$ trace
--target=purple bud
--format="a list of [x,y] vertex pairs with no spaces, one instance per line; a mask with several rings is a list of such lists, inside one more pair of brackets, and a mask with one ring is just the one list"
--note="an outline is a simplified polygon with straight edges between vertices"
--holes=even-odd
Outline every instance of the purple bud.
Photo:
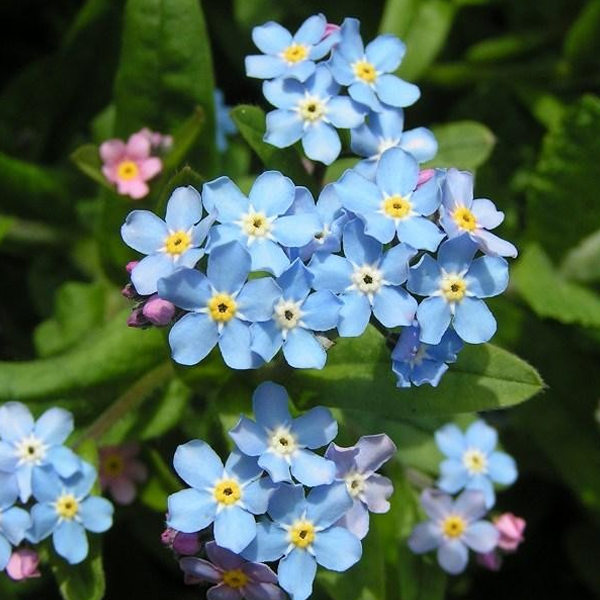
[[137,265],[140,262],[138,261],[131,261],[127,263],[125,267],[126,271],[130,274]]
[[143,316],[154,325],[159,326],[164,326],[170,323],[175,313],[175,307],[171,302],[161,299],[155,294],[149,298],[142,308]]
[[199,533],[189,533],[177,532],[172,545],[174,551],[181,555],[190,556],[197,554],[200,549]]
[[128,283],[121,291],[121,293],[125,298],[130,299],[134,299],[138,295],[136,290],[132,283]]
[[176,529],[168,528],[161,534],[161,543],[166,546],[172,548],[176,537],[178,533]]
[[144,327],[150,324],[149,323],[148,319],[144,316],[142,308],[135,308],[128,317],[127,322],[128,327]]
[[10,578],[16,581],[20,581],[32,578],[40,577],[40,573],[38,567],[40,560],[38,554],[33,550],[25,548],[19,548],[13,552],[6,567],[6,572]]

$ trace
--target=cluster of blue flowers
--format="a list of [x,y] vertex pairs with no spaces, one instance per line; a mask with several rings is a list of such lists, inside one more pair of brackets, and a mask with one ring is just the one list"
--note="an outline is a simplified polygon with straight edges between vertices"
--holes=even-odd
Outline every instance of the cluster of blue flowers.
[[[317,565],[336,571],[345,571],[361,559],[362,551],[361,541],[369,530],[369,512],[382,513],[389,511],[388,499],[393,491],[391,481],[375,472],[397,451],[394,444],[385,434],[362,437],[354,447],[342,448],[332,443],[339,429],[329,409],[317,407],[293,419],[288,408],[289,399],[285,388],[272,382],[265,382],[256,389],[253,398],[255,421],[243,416],[229,433],[236,447],[224,464],[210,446],[197,439],[177,447],[173,468],[190,487],[169,496],[167,525],[174,530],[188,534],[211,528],[212,547],[205,547],[212,564],[202,558],[188,557],[182,559],[181,566],[189,576],[240,591],[243,597],[254,598],[251,589],[245,597],[243,587],[262,581],[271,585],[264,598],[279,599],[274,585],[276,581],[295,600],[304,600],[311,595]],[[262,563],[279,561],[275,579],[265,571]],[[264,580],[253,580],[249,574],[258,570],[269,576]],[[325,455],[316,454],[313,450],[329,445]],[[237,597],[223,593],[222,598]],[[219,548],[222,556],[215,556]]]
[[[454,424],[447,424],[435,433],[436,444],[445,457],[440,466],[440,477],[437,483],[438,489],[425,489],[421,497],[422,507],[430,520],[416,526],[408,542],[412,551],[420,554],[436,549],[438,562],[447,573],[456,574],[463,572],[468,564],[468,549],[484,556],[489,555],[498,547],[504,548],[501,538],[504,530],[483,518],[496,503],[494,483],[506,486],[513,484],[518,476],[516,465],[512,457],[496,449],[498,438],[496,430],[489,426],[481,419],[471,424],[464,433]],[[460,493],[459,497],[453,500],[452,495]]]
[[[36,544],[51,536],[55,551],[73,565],[84,560],[89,552],[86,530],[96,533],[107,531],[112,525],[113,505],[107,500],[90,494],[97,477],[96,469],[63,444],[73,430],[73,419],[71,413],[59,408],[50,408],[35,421],[27,407],[19,402],[10,402],[0,406],[0,571],[6,568],[14,548],[23,542]],[[16,506],[19,500],[22,507]]]

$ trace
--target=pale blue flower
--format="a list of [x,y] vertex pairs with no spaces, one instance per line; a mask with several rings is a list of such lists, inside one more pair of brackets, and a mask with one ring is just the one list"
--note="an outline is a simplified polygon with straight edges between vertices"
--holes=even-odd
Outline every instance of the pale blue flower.
[[248,369],[261,365],[260,356],[251,352],[250,322],[267,321],[272,317],[274,304],[281,292],[272,278],[266,277],[247,282],[251,267],[251,256],[238,242],[231,242],[213,249],[209,255],[206,275],[194,269],[183,269],[159,281],[159,296],[188,312],[170,329],[169,338],[173,359],[180,364],[192,365],[202,361],[217,344],[227,365],[235,369]]
[[279,148],[285,148],[301,140],[307,158],[330,165],[340,154],[341,144],[336,128],[347,129],[356,127],[362,123],[366,111],[362,106],[348,97],[339,95],[340,86],[335,82],[329,69],[324,65],[319,65],[312,76],[304,83],[292,79],[278,80],[263,83],[263,92],[268,101],[278,109],[267,113],[265,141]]
[[225,100],[223,92],[219,89],[215,89],[214,94],[214,99],[216,123],[216,143],[217,147],[220,152],[225,152],[228,146],[227,137],[237,133],[237,128],[230,115],[231,107],[225,104]]
[[167,525],[175,530],[186,533],[195,533],[214,523],[214,538],[218,545],[239,554],[256,537],[256,526],[255,515],[265,514],[274,486],[267,478],[261,478],[262,468],[257,465],[256,459],[245,456],[238,452],[233,452],[224,465],[219,457],[208,444],[200,440],[194,440],[177,447],[174,458],[174,467],[180,477],[191,487],[173,494],[169,496]]
[[147,256],[137,263],[131,273],[131,281],[140,295],[149,295],[156,292],[159,279],[166,276],[183,267],[193,268],[205,253],[201,247],[214,220],[211,215],[202,220],[202,205],[200,195],[192,186],[175,188],[168,202],[164,221],[148,210],[133,210],[127,217],[121,229],[121,237],[129,247]]
[[505,259],[498,257],[484,256],[473,260],[478,246],[467,236],[460,236],[444,242],[440,247],[437,261],[427,254],[422,257],[418,264],[410,269],[408,287],[411,292],[428,297],[420,303],[417,312],[417,317],[421,330],[420,340],[427,344],[437,345],[450,325],[465,342],[476,344],[487,342],[494,334],[497,328],[496,321],[482,298],[496,296],[504,291],[508,283],[508,266]]
[[105,532],[111,527],[114,509],[112,504],[104,498],[89,495],[97,478],[97,472],[91,464],[82,461],[81,470],[68,478],[62,478],[48,466],[35,471],[33,477],[33,494],[38,503],[31,508],[32,526],[28,533],[29,540],[36,543],[52,535],[53,545],[57,553],[71,564],[81,563],[88,555],[88,542],[86,530],[95,533]]
[[466,490],[455,501],[448,495],[433,489],[425,489],[421,496],[421,504],[430,520],[416,525],[408,541],[409,548],[414,552],[420,554],[437,549],[437,559],[442,569],[451,574],[458,574],[464,571],[468,562],[468,550],[470,549],[479,554],[492,551],[497,545],[499,533],[495,526],[490,522],[482,519],[487,511],[482,493],[477,490]]
[[395,36],[389,34],[381,35],[364,47],[360,34],[360,22],[353,18],[346,18],[341,27],[341,41],[335,48],[329,63],[333,76],[340,85],[349,86],[348,91],[353,99],[367,106],[372,110],[379,111],[383,109],[383,103],[395,107],[405,107],[414,104],[420,96],[419,88],[415,85],[404,81],[392,74],[399,66],[405,52],[405,45]]
[[405,291],[401,285],[407,279],[410,259],[415,256],[416,250],[410,246],[401,243],[383,253],[381,243],[365,234],[360,220],[355,219],[344,226],[343,245],[345,257],[334,255],[314,254],[308,268],[314,275],[313,287],[318,290],[329,290],[338,294],[343,303],[338,329],[341,336],[350,337],[360,336],[366,328],[372,313],[386,328],[412,324],[417,307],[417,301]]
[[12,552],[12,547],[20,544],[30,526],[30,517],[28,512],[21,508],[15,507],[14,505],[19,493],[17,482],[14,476],[11,474],[0,473],[0,571],[3,571],[9,562]]
[[298,257],[276,281],[281,290],[279,298],[275,301],[274,310],[271,320],[252,324],[251,329],[252,344],[250,349],[258,354],[268,363],[282,347],[284,357],[289,365],[296,368],[324,368],[327,355],[322,345],[316,337],[314,333],[335,329],[338,323],[342,303],[331,291],[325,290],[310,293],[313,276]]
[[62,445],[74,429],[73,417],[71,413],[61,408],[53,407],[44,412],[35,422],[27,406],[18,402],[9,402],[0,407],[0,472],[11,473],[15,475],[18,483],[21,502],[27,502],[31,495],[32,476],[40,467],[49,466],[63,477],[72,476],[81,466],[81,461],[72,451]]
[[305,499],[302,485],[282,484],[274,494],[269,505],[268,513],[273,522],[264,521],[258,524],[256,538],[241,554],[251,561],[269,562],[281,559],[278,568],[279,583],[290,595],[292,600],[306,600],[311,594],[318,564],[329,570],[343,572],[358,562],[363,554],[360,541],[348,530],[334,525],[352,507],[352,501],[345,489],[335,486],[320,486],[313,489]]
[[507,454],[495,450],[497,443],[497,432],[483,421],[479,420],[470,425],[464,434],[455,424],[448,424],[436,431],[435,438],[439,449],[447,458],[440,465],[441,476],[437,486],[444,491],[453,494],[463,489],[469,489],[480,490],[484,495],[486,505],[488,509],[494,505],[495,499],[494,483],[505,485],[510,485],[516,481],[518,475],[515,461]]
[[315,486],[332,483],[335,473],[335,464],[311,451],[327,444],[334,439],[338,431],[337,423],[329,410],[323,407],[315,407],[297,419],[292,419],[288,409],[288,396],[285,388],[272,382],[264,382],[255,391],[253,397],[253,409],[256,416],[256,423],[243,415],[238,423],[229,433],[240,451],[249,456],[258,457],[258,465],[267,471],[274,482],[292,481],[292,477],[307,486]]

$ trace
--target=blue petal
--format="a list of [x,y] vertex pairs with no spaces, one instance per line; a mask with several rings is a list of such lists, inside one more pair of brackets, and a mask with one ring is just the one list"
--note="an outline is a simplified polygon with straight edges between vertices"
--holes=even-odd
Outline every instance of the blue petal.
[[186,231],[201,220],[202,212],[201,196],[193,186],[177,187],[171,195],[167,205],[165,220],[168,228],[173,231],[177,231],[181,230]]
[[251,341],[249,325],[237,319],[234,319],[225,325],[218,342],[219,348],[224,361],[228,366],[234,369],[249,369],[258,367],[261,361],[258,356],[251,351]]
[[[363,157],[368,158],[378,154],[379,148],[379,138],[374,134],[370,123],[368,124],[365,123],[356,128],[351,130],[351,149],[353,153]],[[372,119],[375,113],[371,113],[368,119]]]
[[304,300],[310,292],[313,278],[312,274],[299,259],[296,259],[276,281],[283,291],[283,297],[287,300],[292,300],[296,302]]
[[351,85],[355,80],[355,76],[347,60],[338,51],[334,51],[331,59],[326,63],[329,67],[335,80],[342,85]]
[[281,76],[286,70],[286,65],[280,57],[268,55],[251,55],[245,57],[245,70],[248,77],[263,79],[270,79]]
[[256,536],[247,548],[242,551],[242,556],[250,561],[257,562],[269,562],[277,560],[283,556],[289,544],[287,533],[275,524],[271,522],[259,522],[256,526]]
[[249,513],[238,506],[233,505],[226,508],[216,515],[214,526],[214,534],[217,545],[238,554],[247,547],[256,536],[256,525],[255,518]]
[[488,231],[479,229],[471,234],[472,239],[478,243],[482,251],[483,252],[491,256],[506,256],[515,258],[518,254],[517,248],[511,243],[502,239]]
[[440,206],[441,198],[440,187],[437,178],[433,177],[425,183],[420,185],[414,192],[411,198],[411,202],[415,211],[422,215],[430,215],[436,211]]
[[[308,79],[315,73],[316,69],[315,63],[310,60],[304,60],[304,61],[288,66],[284,77],[294,78],[301,82],[305,82]],[[309,55],[313,53],[311,52]]]
[[303,123],[297,112],[284,109],[277,109],[268,113],[266,117],[266,132],[264,137],[264,141],[279,148],[285,148],[290,146],[297,142],[304,134]]
[[412,156],[399,148],[391,148],[384,153],[379,161],[376,174],[376,183],[386,196],[390,196],[397,195],[406,196],[414,190],[417,184],[419,171],[418,163]]
[[447,169],[443,190],[443,203],[446,208],[453,209],[458,206],[464,206],[467,208],[471,208],[473,201],[473,173],[466,171],[460,171],[454,168]]
[[330,290],[322,290],[314,293],[309,296],[302,306],[303,315],[302,321],[308,329],[315,331],[327,331],[337,327],[339,320],[339,313],[343,303]]
[[47,454],[47,461],[57,472],[62,477],[67,478],[72,476],[81,469],[81,459],[69,448],[62,446],[55,446],[50,449]]
[[[436,522],[455,512],[454,503],[452,497],[434,488],[426,488],[422,493],[420,498],[422,507],[427,516],[433,521]],[[439,536],[441,539],[441,532],[438,527]]]
[[270,499],[276,488],[272,480],[268,477],[262,477],[262,478],[252,482],[244,488],[243,497],[243,502],[247,510],[256,515],[262,515],[266,513]]
[[473,261],[465,278],[468,291],[479,298],[485,298],[495,296],[503,292],[507,288],[509,277],[507,260],[499,257],[483,256]]
[[470,525],[464,533],[463,538],[465,544],[477,553],[485,553],[490,552],[496,547],[499,536],[499,531],[492,523],[485,521],[480,521]]
[[223,470],[223,464],[221,460],[211,447],[206,442],[199,440],[193,440],[177,447],[174,457],[173,462],[174,467],[179,476],[190,486],[199,490],[204,490],[213,486],[216,480],[221,477]]
[[378,210],[383,201],[382,193],[375,184],[352,170],[347,170],[337,184],[336,182],[333,186],[338,195],[344,207],[344,208],[361,215],[367,215]]
[[418,554],[426,553],[438,547],[442,540],[442,536],[440,528],[435,524],[429,521],[417,525],[413,530],[407,543],[411,551]]
[[5,538],[0,534],[0,572],[4,570],[8,563],[12,554],[12,550],[11,546]]
[[262,474],[262,469],[258,464],[256,458],[247,456],[238,450],[234,449],[230,454],[225,464],[225,472],[229,475],[234,475],[236,479],[243,484],[256,479]]
[[318,532],[312,545],[317,563],[330,570],[341,572],[345,571],[358,562],[362,555],[362,546],[357,537],[342,527],[332,527],[326,531]]
[[321,14],[311,16],[305,20],[293,37],[294,42],[299,44],[312,45],[317,44],[323,37],[327,23],[326,18]]
[[439,297],[430,297],[422,301],[417,310],[417,319],[421,328],[421,333],[420,338],[422,342],[429,344],[438,344],[449,325],[452,317],[449,304]]
[[308,268],[314,276],[313,284],[313,288],[317,290],[329,290],[335,293],[343,292],[351,283],[351,276],[354,270],[348,260],[340,256],[320,254],[315,254],[309,263]]
[[74,429],[73,415],[70,412],[60,408],[55,407],[49,409],[42,414],[37,421],[34,428],[35,435],[41,439],[47,444],[52,445],[62,444]]
[[202,195],[205,207],[208,212],[217,211],[219,222],[233,222],[238,220],[241,214],[246,213],[248,209],[248,199],[244,196],[236,185],[227,177],[220,177],[210,182],[204,184]]
[[270,381],[259,384],[253,395],[253,409],[257,422],[264,427],[271,430],[283,425],[289,425],[291,422],[291,418],[288,408],[288,394],[284,387]]
[[453,327],[457,334],[466,342],[474,344],[484,343],[490,340],[496,331],[497,327],[496,321],[486,304],[481,300],[474,298],[466,297],[456,306],[455,315],[453,321]]
[[469,475],[465,467],[459,460],[453,459],[446,459],[440,465],[440,478],[438,482],[438,487],[442,490],[448,493],[455,494],[466,486],[469,480]]
[[368,324],[371,314],[371,306],[366,295],[359,293],[352,292],[339,296],[344,304],[340,311],[340,321],[338,327],[339,334],[343,337],[358,337],[364,332]]
[[262,53],[276,55],[292,43],[292,36],[287,30],[277,23],[270,21],[260,26],[254,27],[252,31],[252,40]]
[[236,241],[245,246],[248,239],[246,235],[238,224],[227,223],[225,224],[215,225],[210,230],[208,236],[206,247],[209,252],[215,248],[230,242]]
[[93,496],[88,498],[81,503],[79,514],[81,517],[83,526],[88,530],[97,533],[105,532],[112,526],[114,507],[107,499]]
[[206,357],[215,346],[219,338],[217,326],[207,315],[190,313],[186,315],[176,322],[169,333],[169,343],[171,347],[173,360],[180,364],[187,365],[193,365],[198,363]]
[[315,560],[309,552],[295,547],[291,552],[280,561],[278,568],[278,577],[280,586],[289,593],[293,600],[307,600],[312,594],[314,578],[316,574],[317,564]]
[[263,277],[248,282],[243,288],[236,300],[240,314],[239,317],[251,322],[262,321],[266,321],[272,318],[275,302],[282,296],[282,291],[273,278],[269,277]]
[[418,216],[414,216],[409,218],[399,221],[396,227],[399,239],[415,248],[428,250],[434,252],[446,235],[439,229],[437,225],[425,217]]
[[260,356],[266,362],[270,362],[280,349],[283,343],[282,332],[273,320],[272,321],[262,322],[253,323],[250,328],[251,338],[251,350]]
[[321,63],[316,69],[314,74],[306,83],[307,91],[313,95],[324,97],[329,97],[336,96],[339,91],[339,86],[332,76],[331,72],[327,66]]
[[428,129],[424,127],[419,127],[403,133],[400,144],[401,148],[412,155],[420,163],[425,162],[434,158],[438,150],[438,143],[433,133]]
[[38,503],[33,506],[31,510],[31,528],[28,533],[28,539],[34,543],[36,543],[48,537],[58,524],[59,517],[53,505],[49,503]]
[[488,425],[483,420],[478,420],[471,424],[466,431],[465,438],[468,446],[476,448],[487,454],[494,450],[498,441],[498,436],[496,430]]
[[25,535],[31,524],[31,519],[29,513],[23,508],[13,507],[2,511],[0,527],[0,534],[7,538],[10,543],[16,546],[24,539]]
[[454,424],[448,424],[435,431],[435,440],[438,447],[443,454],[450,458],[461,459],[463,454],[467,447],[465,437],[459,427]]
[[242,415],[239,421],[233,428],[229,430],[229,434],[240,451],[249,456],[258,456],[267,450],[266,435],[265,429],[250,419]]
[[372,113],[369,118],[369,123],[374,135],[381,139],[399,139],[403,136],[404,118],[404,111],[400,108],[388,106],[384,106],[380,112]]
[[373,314],[385,327],[408,326],[412,324],[417,310],[417,301],[401,287],[383,286],[375,296],[373,306]]
[[96,482],[98,475],[95,467],[91,464],[81,459],[81,468],[76,474],[69,478],[61,480],[62,485],[77,497],[82,497],[86,496],[90,493],[93,486]]
[[488,459],[488,473],[492,481],[504,485],[511,485],[516,481],[518,474],[514,459],[508,455],[502,452],[494,452]]
[[504,214],[502,211],[498,211],[492,201],[488,199],[481,198],[479,199],[473,200],[471,207],[473,213],[479,226],[488,229],[493,229],[502,223],[504,219]]
[[[34,468],[32,464],[24,464],[15,473],[17,480],[19,491],[19,495],[21,502],[26,503],[32,494],[32,475],[34,471]],[[40,468],[35,468],[35,472],[41,470]]]
[[208,260],[207,275],[211,283],[218,292],[226,292],[231,294],[239,291],[246,281],[251,267],[251,258],[248,252],[237,242],[232,242],[218,247],[212,250]]
[[121,237],[126,244],[133,249],[143,254],[151,254],[157,251],[164,245],[164,241],[168,234],[168,230],[164,221],[149,211],[143,210],[133,210],[126,218],[125,222],[121,228]]
[[143,258],[134,268],[131,273],[131,280],[138,293],[144,295],[149,295],[157,292],[157,285],[159,280],[172,274],[176,267],[172,258],[169,254],[163,253],[149,255]]
[[298,442],[303,446],[313,449],[319,448],[329,443],[336,437],[338,430],[338,425],[330,410],[324,407],[315,407],[294,420],[292,426],[292,430],[298,437]]
[[[10,506],[12,506],[19,495],[19,490],[16,477],[13,473],[0,472],[0,511]],[[0,445],[5,445],[1,441]]]
[[430,255],[425,254],[415,266],[410,268],[407,286],[410,291],[422,296],[430,296],[439,290],[441,274],[439,265]]
[[322,369],[325,365],[327,356],[325,350],[312,333],[304,329],[298,327],[289,331],[286,339],[283,344],[283,353],[285,358],[289,365],[295,368],[311,368]]
[[81,524],[75,521],[64,521],[58,525],[53,534],[53,544],[56,551],[59,555],[66,559],[69,564],[79,564],[87,557],[88,551],[88,540],[84,529]]
[[[369,512],[365,504],[360,499],[356,498],[351,509],[345,514],[337,524],[339,527],[343,527],[360,540],[364,539],[368,533],[369,529]],[[345,483],[341,483],[340,485],[345,485]]]
[[215,519],[217,507],[216,502],[212,495],[207,492],[193,489],[185,489],[169,496],[168,501],[168,512],[167,525],[172,528],[185,533],[194,533],[200,531],[209,525]]
[[437,558],[440,565],[446,572],[455,575],[463,572],[467,566],[468,560],[468,551],[466,546],[459,540],[444,540],[437,552]]
[[467,271],[477,250],[477,245],[470,239],[468,235],[460,235],[462,236],[447,240],[440,246],[438,254],[438,260],[440,267],[444,269],[447,273],[461,273]]
[[16,442],[20,440],[31,433],[34,427],[34,420],[28,408],[23,404],[19,402],[8,402],[0,406],[0,438],[7,442]]
[[314,237],[322,228],[322,224],[320,219],[316,213],[306,213],[280,217],[275,222],[273,228],[273,236],[282,245],[288,247],[300,247],[310,242]]
[[326,123],[321,122],[313,124],[309,127],[302,139],[302,146],[307,157],[313,160],[321,162],[328,165],[335,161],[339,155],[341,150],[341,143],[338,135],[335,129]]
[[63,486],[58,475],[51,466],[47,466],[34,469],[31,478],[31,485],[34,497],[39,502],[52,502],[62,493]]
[[382,247],[381,243],[364,233],[364,224],[358,219],[354,219],[344,226],[343,241],[344,253],[347,259],[358,266],[369,265],[373,265],[377,263],[381,257],[382,251]]
[[395,375],[397,379],[396,383],[396,387],[401,388],[409,388],[412,384],[411,380],[412,374],[412,369],[408,363],[393,359],[392,362],[392,370]]
[[273,105],[278,108],[287,109],[293,109],[304,96],[305,87],[300,82],[290,79],[279,78],[272,81],[263,82],[263,93],[266,99]]
[[292,204],[295,194],[295,187],[293,182],[287,177],[276,171],[267,171],[258,176],[253,185],[249,195],[249,201],[255,210],[264,212],[269,217],[284,214]]
[[194,269],[181,269],[168,277],[161,279],[158,286],[159,296],[163,299],[168,300],[180,308],[187,310],[195,310],[205,307],[212,295],[209,281],[204,274]]
[[274,521],[284,524],[290,524],[295,520],[301,517],[306,510],[306,503],[304,493],[304,488],[298,484],[282,484],[274,493],[269,504],[268,513]]
[[375,83],[375,88],[380,100],[386,104],[397,107],[405,107],[410,106],[418,100],[421,94],[418,86],[407,82],[393,75],[385,74],[378,77]]
[[297,481],[309,487],[320,486],[331,484],[335,477],[336,468],[334,462],[305,449],[299,449],[293,456],[291,463],[291,472]]
[[327,105],[327,117],[334,127],[339,128],[347,129],[359,126],[364,120],[366,111],[363,107],[347,97],[339,96],[331,99]]
[[407,280],[409,272],[409,262],[417,253],[416,249],[409,245],[400,243],[389,250],[384,254],[379,266],[383,274],[385,280],[395,285],[399,285],[403,283]]
[[252,260],[252,271],[261,270],[268,271],[277,277],[287,268],[290,263],[289,259],[286,255],[281,247],[275,242],[271,240],[262,238],[248,247]]
[[464,494],[468,492],[481,492],[483,495],[485,506],[482,510],[490,509],[494,506],[496,498],[493,484],[487,476],[479,475],[472,477],[466,485],[467,492],[462,493]]
[[374,91],[371,87],[363,83],[352,83],[348,89],[348,92],[351,98],[357,102],[366,106],[372,110],[378,112],[383,108]]
[[353,501],[344,486],[332,485],[321,485],[321,486],[313,488],[307,497],[307,518],[320,528],[325,529],[329,527],[335,523],[352,507]]
[[364,52],[364,48],[361,36],[360,35],[360,21],[355,18],[346,18],[342,24],[341,31],[342,38],[340,43],[336,49],[336,52],[339,51],[347,61],[352,62],[363,58]]
[[290,467],[289,463],[281,456],[268,452],[261,455],[258,461],[259,466],[265,470],[269,475],[274,483],[284,482],[291,482]]
[[396,36],[389,34],[385,34],[379,36],[367,45],[365,52],[367,60],[375,66],[377,71],[382,71],[387,73],[395,71],[399,66],[402,59],[406,51],[406,46]]

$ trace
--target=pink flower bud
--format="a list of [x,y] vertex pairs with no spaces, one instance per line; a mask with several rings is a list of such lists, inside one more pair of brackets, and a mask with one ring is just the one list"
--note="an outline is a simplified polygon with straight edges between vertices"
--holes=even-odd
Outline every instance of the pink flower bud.
[[483,554],[477,554],[477,563],[481,566],[489,570],[494,571],[499,571],[502,563],[502,559],[498,553],[494,549],[493,551]]
[[136,290],[133,284],[129,283],[123,288],[122,288],[121,292],[122,296],[123,296],[128,299],[133,299],[138,295]]
[[435,169],[424,169],[419,172],[417,186],[418,187],[422,185],[428,181],[433,177],[435,173]]
[[494,524],[501,535],[498,542],[498,547],[505,551],[514,552],[518,547],[520,543],[524,542],[523,532],[526,526],[526,521],[518,517],[511,513],[505,513],[494,519]]
[[6,572],[10,578],[16,581],[20,581],[32,578],[40,577],[40,573],[38,569],[40,559],[37,553],[33,550],[24,548],[20,548],[13,552],[6,567]]
[[132,311],[127,320],[127,325],[134,328],[147,326],[149,324],[148,319],[144,316],[142,308],[137,308]]
[[135,267],[139,264],[139,261],[130,261],[126,264],[125,268],[128,273],[131,274],[131,273]]
[[340,30],[340,26],[336,24],[331,23],[327,23],[323,37],[323,39],[327,37],[333,33]]
[[200,549],[200,543],[198,533],[189,533],[177,532],[172,546],[173,550],[180,555],[189,556],[197,554]]
[[158,295],[152,295],[143,306],[142,311],[145,318],[153,324],[157,326],[164,326],[170,323],[175,313],[175,306],[170,302],[159,298]]
[[173,544],[178,532],[171,528],[167,528],[161,535],[161,543],[167,547],[172,548]]

